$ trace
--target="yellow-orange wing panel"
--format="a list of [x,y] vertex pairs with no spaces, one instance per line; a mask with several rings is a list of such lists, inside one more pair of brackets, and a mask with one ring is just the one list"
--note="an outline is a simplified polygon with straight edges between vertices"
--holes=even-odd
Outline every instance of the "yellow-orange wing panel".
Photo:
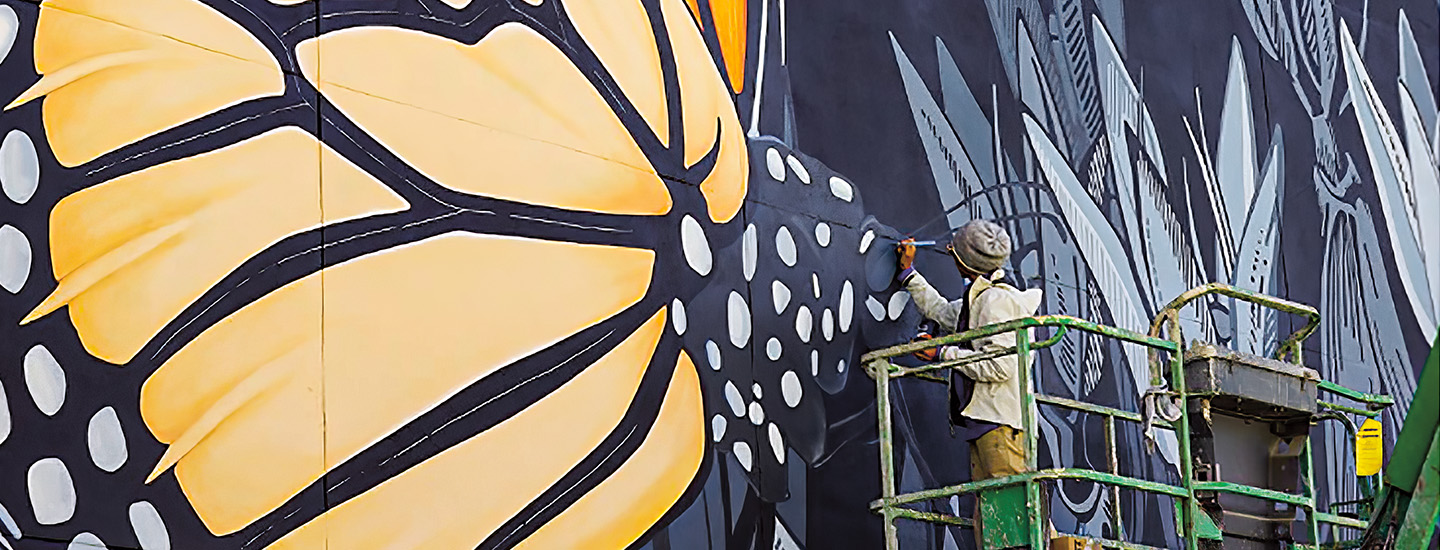
[[45,0],[36,31],[35,65],[44,78],[10,104],[10,108],[44,95],[43,117],[50,145],[58,161],[65,166],[76,166],[117,148],[176,125],[250,99],[284,93],[281,68],[259,41],[228,18],[195,0]]
[[704,409],[697,371],[689,356],[682,351],[658,416],[649,434],[633,456],[607,479],[518,545],[521,549],[585,548],[626,548],[646,532],[681,498],[699,470],[704,457],[705,442]]
[[[268,513],[323,474],[463,388],[499,368],[610,317],[640,300],[649,287],[654,253],[644,250],[462,233],[451,233],[349,261],[296,282],[251,304],[205,332],[164,365],[144,385],[140,410],[156,438],[170,445],[155,472],[176,464],[176,475],[203,522],[216,534],[232,533]],[[324,453],[318,446],[324,410]],[[308,458],[320,452],[324,460]]]
[[[210,152],[145,169],[72,194],[55,205],[50,218],[51,252],[57,288],[25,318],[25,323],[69,304],[71,319],[86,349],[98,358],[117,364],[125,363],[169,321],[248,258],[289,235],[332,221],[406,208],[404,200],[299,129],[283,128]],[[322,163],[326,168],[323,210],[319,174]]]
[[661,0],[662,12],[674,51],[682,97],[685,134],[685,162],[687,166],[696,164],[717,144],[719,149],[714,168],[701,184],[711,219],[717,222],[727,222],[738,213],[746,194],[749,169],[747,148],[731,97],[726,91],[717,69],[712,61],[698,28],[687,13],[682,0]]
[[666,323],[663,309],[624,342],[573,379],[512,418],[428,460],[372,490],[343,503],[271,546],[278,549],[344,548],[358,550],[389,548],[473,548],[581,461],[616,427],[633,399]]
[[603,99],[567,58],[534,31],[516,22],[499,26],[474,46],[413,30],[376,27],[340,30],[300,44],[301,60],[323,58],[320,64],[301,61],[303,72],[337,107],[392,151],[440,184],[462,192],[569,209],[619,214],[666,214],[672,205],[668,191],[639,147]]

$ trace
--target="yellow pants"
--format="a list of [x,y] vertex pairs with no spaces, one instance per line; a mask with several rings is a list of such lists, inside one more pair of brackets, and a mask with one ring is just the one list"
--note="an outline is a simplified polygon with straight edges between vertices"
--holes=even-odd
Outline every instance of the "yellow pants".
[[970,442],[971,480],[978,481],[1018,474],[1026,471],[1026,464],[1024,432],[1002,425]]
[[[970,442],[971,480],[978,481],[1018,474],[1026,471],[1025,438],[1024,432],[1002,425]],[[974,532],[977,548],[983,547],[983,526],[981,522],[980,503],[977,499],[974,516]]]

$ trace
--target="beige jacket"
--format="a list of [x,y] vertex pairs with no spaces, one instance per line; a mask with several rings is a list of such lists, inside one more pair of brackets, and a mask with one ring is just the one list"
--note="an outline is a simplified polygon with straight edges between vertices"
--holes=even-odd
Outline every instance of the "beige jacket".
[[[1006,425],[1019,430],[1023,429],[1021,398],[1017,356],[1010,355],[994,359],[981,360],[955,368],[975,382],[972,400],[961,413],[968,418]],[[1035,315],[1044,296],[1040,289],[1021,291],[1007,284],[991,282],[999,278],[1000,272],[990,279],[980,278],[970,285],[968,293],[971,306],[967,327],[975,328]],[[953,330],[958,324],[964,301],[948,301],[919,274],[915,273],[904,283],[920,312],[926,317],[939,323],[947,330]],[[1017,340],[1012,332],[975,340],[971,343],[974,351],[953,346],[942,347],[939,354],[943,360],[954,360],[977,352],[1013,347]],[[1033,391],[1033,385],[1026,391]]]

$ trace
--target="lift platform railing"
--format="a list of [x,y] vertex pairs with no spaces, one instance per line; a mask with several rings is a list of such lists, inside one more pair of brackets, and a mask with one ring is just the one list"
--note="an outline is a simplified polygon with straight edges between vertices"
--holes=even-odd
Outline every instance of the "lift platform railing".
[[[1121,518],[1119,492],[1124,488],[1174,497],[1181,538],[1189,549],[1199,548],[1201,540],[1219,541],[1221,534],[1213,521],[1195,505],[1197,492],[1242,494],[1249,497],[1290,504],[1304,510],[1311,541],[1318,541],[1318,523],[1323,522],[1362,530],[1367,524],[1361,519],[1318,512],[1315,505],[1309,442],[1305,443],[1303,494],[1297,495],[1251,486],[1215,481],[1198,482],[1194,477],[1184,370],[1184,342],[1179,325],[1178,310],[1188,302],[1207,294],[1221,294],[1306,317],[1310,322],[1282,343],[1278,355],[1300,361],[1301,342],[1314,330],[1320,316],[1309,306],[1214,283],[1188,291],[1160,312],[1149,335],[1062,315],[1028,317],[978,328],[961,333],[876,350],[861,356],[865,371],[875,380],[882,495],[869,506],[882,517],[886,549],[898,550],[897,518],[971,527],[971,519],[909,507],[915,503],[954,496],[985,493],[987,501],[983,507],[1006,507],[1004,514],[997,509],[984,530],[985,547],[1043,547],[1047,521],[1042,516],[1041,482],[1060,479],[1088,480],[1107,485],[1115,516]],[[944,383],[945,377],[936,373],[966,363],[1012,355],[1016,356],[1022,392],[1023,422],[1028,473],[901,494],[896,489],[890,394],[890,380],[909,377]],[[1173,421],[1146,418],[1138,413],[1040,393],[1032,388],[1032,352],[1056,344],[1073,329],[1149,349],[1153,382],[1174,398],[1180,413]],[[1107,449],[1107,471],[1062,467],[1036,470],[1038,439],[1036,427],[1037,404],[1066,408],[1100,416],[1104,420]],[[1181,484],[1175,485],[1120,475],[1116,447],[1116,419],[1173,431],[1179,444]],[[962,344],[981,338],[1014,332],[1014,347],[973,354],[959,359],[918,366],[900,366],[890,360],[923,350]],[[1368,413],[1389,404],[1386,396],[1373,396],[1322,381],[1321,389],[1364,403]],[[1106,548],[1147,549],[1152,547],[1125,541],[1124,529],[1117,519],[1117,539],[1094,539]],[[1030,329],[1053,327],[1054,335],[1032,343]],[[1333,415],[1349,411],[1341,405],[1334,404]],[[1159,337],[1160,327],[1167,328],[1168,337]],[[1012,511],[1019,509],[1027,510],[1020,518]]]

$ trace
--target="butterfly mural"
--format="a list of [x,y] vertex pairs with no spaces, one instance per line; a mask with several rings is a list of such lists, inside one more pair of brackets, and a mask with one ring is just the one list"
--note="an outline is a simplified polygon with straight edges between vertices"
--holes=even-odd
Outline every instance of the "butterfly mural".
[[[1001,220],[1017,238],[1012,270],[1019,285],[1045,289],[1045,310],[1139,328],[1172,294],[1217,279],[1319,303],[1329,324],[1308,353],[1329,379],[1402,398],[1414,387],[1407,335],[1434,321],[1433,232],[1417,219],[1434,192],[1433,17],[1423,11],[1374,8],[1347,26],[1328,2],[1234,2],[1200,16],[1217,37],[1214,63],[1163,46],[1167,11],[1108,0],[909,2],[881,11],[862,1],[812,4],[767,0],[0,0],[0,288],[0,547],[223,548],[822,548],[877,545],[873,387],[855,365],[861,352],[912,337],[919,316],[876,262],[902,233],[930,238],[975,216]],[[946,431],[942,386],[895,386],[899,481],[905,490],[964,480],[965,444]],[[1049,393],[1131,406],[1144,387],[1131,351],[1072,335],[1041,357],[1038,381]],[[1075,482],[1051,490],[1052,519],[1064,532],[1116,532],[1122,522],[1132,539],[1162,546],[1175,531],[1163,504]],[[1264,348],[1286,321],[1216,300],[1186,319],[1186,335]],[[1103,464],[1094,421],[1042,409],[1042,463]],[[1173,475],[1173,447],[1147,453],[1139,430],[1122,430],[1122,464],[1156,478]],[[968,548],[964,530],[905,525],[905,547]],[[1380,78],[1394,53],[1364,36],[1398,28],[1400,102]],[[921,268],[946,291],[959,288],[953,277],[922,256]],[[1304,200],[1294,174],[1314,172],[1318,200]],[[1301,231],[1315,217],[1324,239],[1302,242]],[[969,502],[930,503],[963,516]]]
[[[905,296],[884,285],[885,310],[862,321],[867,290],[858,266],[882,227],[864,214],[857,186],[781,141],[744,133],[735,106],[746,84],[746,2],[391,2],[206,3],[195,0],[147,0],[123,3],[62,0],[42,3],[33,18],[34,80],[9,103],[11,113],[39,113],[47,156],[70,178],[49,216],[49,265],[56,283],[18,324],[28,328],[66,317],[86,355],[123,373],[105,432],[128,430],[114,470],[138,471],[157,502],[181,496],[190,510],[159,509],[146,499],[134,505],[176,545],[237,548],[386,547],[617,547],[635,543],[689,506],[720,450],[739,465],[755,495],[772,502],[789,498],[786,462],[816,462],[827,451],[824,396],[845,387],[862,325],[898,320]],[[50,487],[69,495],[40,524],[66,523],[75,513],[74,462],[53,456],[33,462],[31,500],[50,502]],[[65,377],[49,347],[36,344],[33,364]],[[153,441],[132,442],[141,423]],[[723,323],[693,317],[723,312]],[[97,126],[97,116],[129,113]]]

